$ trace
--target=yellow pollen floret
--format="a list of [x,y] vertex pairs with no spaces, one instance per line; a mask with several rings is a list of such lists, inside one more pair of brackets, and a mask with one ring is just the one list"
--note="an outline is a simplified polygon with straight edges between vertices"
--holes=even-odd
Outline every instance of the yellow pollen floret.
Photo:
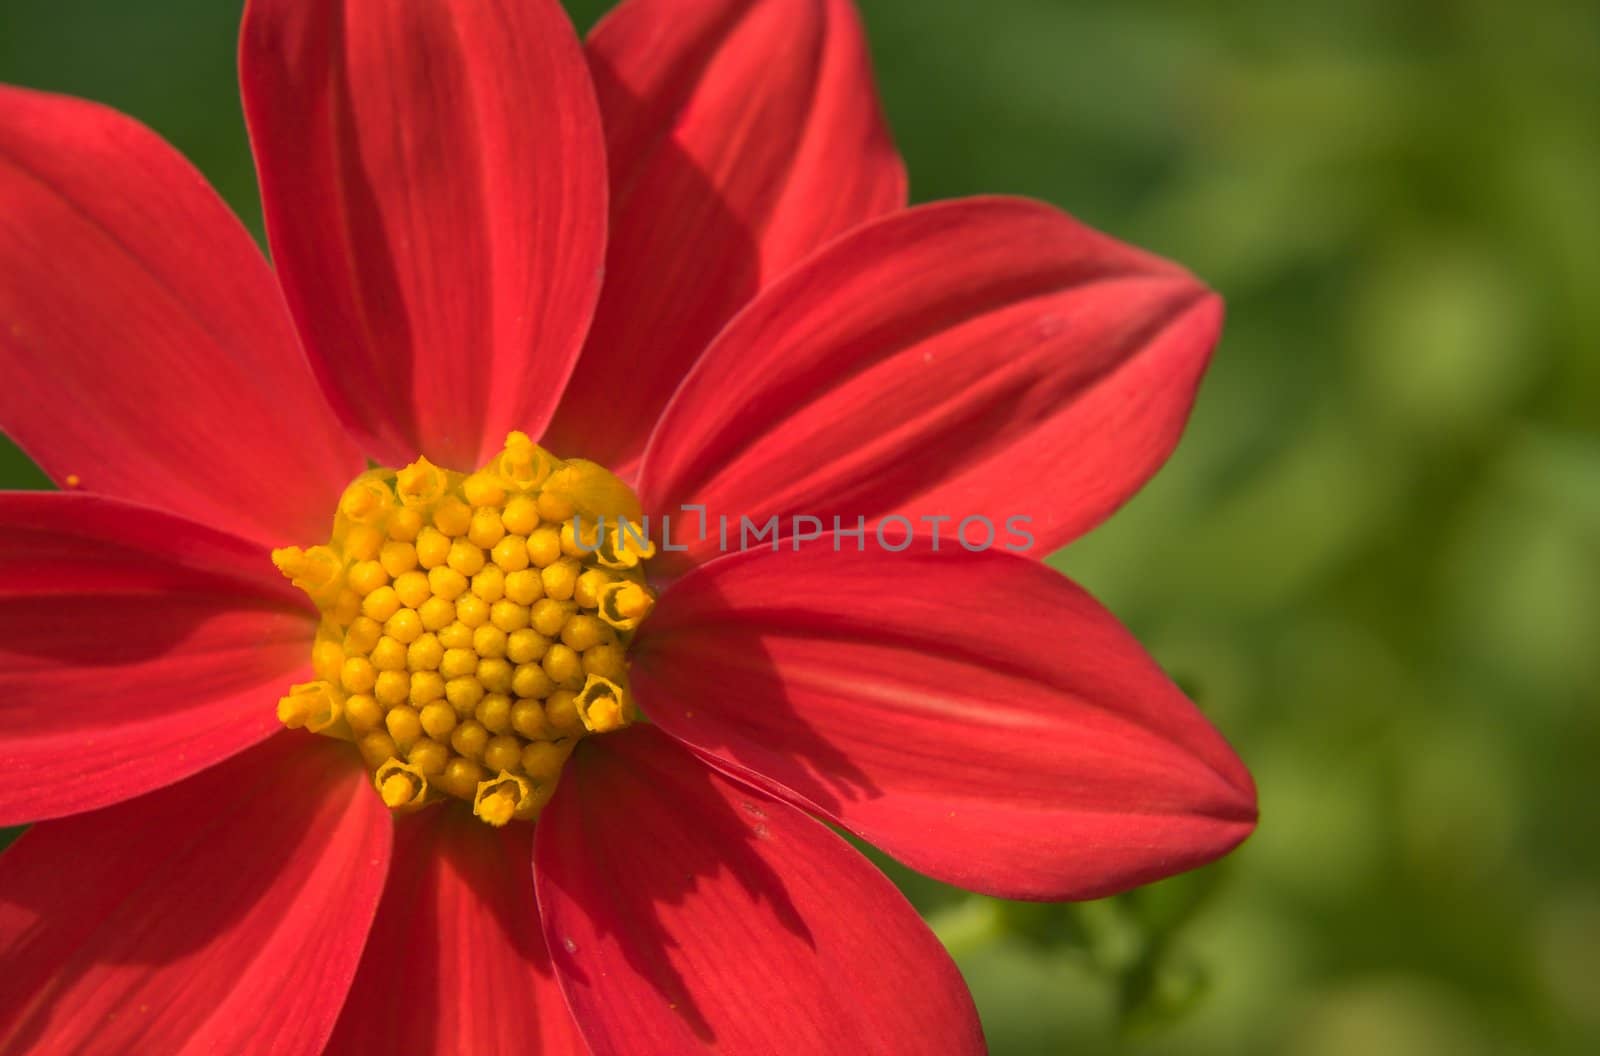
[[343,586],[343,560],[330,546],[315,546],[305,550],[298,547],[282,548],[272,551],[271,557],[275,565],[299,589],[303,590],[319,605],[330,601]]
[[472,473],[451,472],[421,458],[400,470],[371,469],[352,482],[339,499],[328,544],[273,550],[272,561],[323,613],[311,651],[315,681],[295,685],[277,704],[278,719],[286,726],[352,741],[372,774],[374,787],[386,806],[401,812],[456,800],[492,826],[533,819],[550,799],[567,758],[584,737],[620,730],[639,717],[628,681],[627,648],[656,600],[643,571],[656,548],[644,533],[640,502],[626,484],[593,462],[556,459],[522,433],[511,433],[503,451]]
[[543,449],[531,441],[523,432],[512,432],[508,437],[503,452],[490,463],[489,470],[498,481],[510,491],[526,493],[538,488],[550,475],[555,466],[555,460]]
[[345,702],[342,694],[325,680],[293,685],[289,695],[280,699],[277,709],[278,720],[291,729],[304,728],[314,733],[322,732],[335,726],[343,716]]
[[419,807],[425,803],[428,791],[428,781],[421,769],[412,763],[390,758],[377,768],[374,777],[374,784],[387,807],[397,810]]
[[504,826],[515,817],[531,818],[536,812],[533,787],[525,777],[502,769],[497,777],[480,783],[477,787],[473,805],[474,812],[485,822],[496,827]]
[[381,481],[364,475],[347,488],[340,500],[339,514],[352,524],[368,525],[384,521],[386,513],[396,502],[394,493]]
[[627,631],[634,630],[650,611],[654,603],[654,597],[649,591],[637,583],[630,580],[621,580],[608,584],[600,590],[597,605],[600,618],[618,630]]
[[395,491],[400,500],[408,507],[429,507],[443,496],[449,483],[446,474],[424,458],[419,459],[396,473]]
[[584,686],[575,699],[574,703],[583,724],[590,732],[601,733],[614,731],[628,724],[623,688],[608,679],[594,675],[589,675]]

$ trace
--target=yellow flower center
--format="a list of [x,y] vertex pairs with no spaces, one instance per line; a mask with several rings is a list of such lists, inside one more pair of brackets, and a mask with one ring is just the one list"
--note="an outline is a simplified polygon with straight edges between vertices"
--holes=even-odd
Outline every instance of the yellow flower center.
[[442,470],[422,458],[402,469],[372,469],[350,484],[340,500],[329,544],[273,551],[273,561],[323,612],[311,657],[317,680],[293,686],[277,707],[284,725],[354,741],[373,774],[375,788],[390,809],[411,810],[453,797],[471,804],[476,815],[493,826],[533,818],[550,799],[566,759],[581,737],[621,729],[638,717],[628,682],[626,651],[635,630],[655,602],[642,568],[655,549],[645,536],[638,499],[624,483],[594,462],[556,459],[521,433],[511,433],[501,454],[471,475]]

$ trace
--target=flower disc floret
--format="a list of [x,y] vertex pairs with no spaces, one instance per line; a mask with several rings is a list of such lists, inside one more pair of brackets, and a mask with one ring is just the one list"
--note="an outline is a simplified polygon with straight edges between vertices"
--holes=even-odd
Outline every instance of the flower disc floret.
[[341,495],[328,544],[274,550],[272,560],[323,614],[311,652],[315,680],[295,685],[277,706],[283,725],[353,741],[373,775],[374,787],[390,809],[407,812],[454,798],[492,826],[533,819],[552,796],[567,757],[581,738],[623,728],[639,717],[627,677],[626,649],[656,600],[643,571],[655,548],[643,534],[638,499],[622,481],[596,463],[557,459],[521,433],[511,433],[502,452],[472,474],[444,470],[421,458],[404,468],[368,470]]

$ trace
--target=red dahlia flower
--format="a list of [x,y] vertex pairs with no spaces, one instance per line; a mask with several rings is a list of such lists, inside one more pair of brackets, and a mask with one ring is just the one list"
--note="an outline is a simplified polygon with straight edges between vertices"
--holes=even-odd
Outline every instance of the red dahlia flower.
[[[1098,897],[1208,861],[1240,842],[1255,820],[1252,781],[1232,752],[1109,613],[1036,559],[1086,531],[1133,493],[1174,447],[1220,324],[1218,299],[1186,273],[1032,202],[984,198],[905,209],[903,172],[876,105],[858,22],[847,0],[628,0],[580,47],[555,0],[251,0],[242,30],[241,75],[275,267],[190,166],[146,129],[95,104],[0,89],[0,425],[67,491],[0,496],[0,823],[37,822],[0,862],[0,1049],[59,1052],[976,1052],[983,1046],[973,1007],[951,962],[906,901],[823,820],[942,880],[1010,898]],[[715,530],[668,546],[658,519],[687,507],[784,526],[781,543],[721,554]],[[1024,517],[1032,555],[957,545],[955,520]],[[916,538],[800,537],[833,518],[912,526]],[[655,542],[627,535],[655,517]]]

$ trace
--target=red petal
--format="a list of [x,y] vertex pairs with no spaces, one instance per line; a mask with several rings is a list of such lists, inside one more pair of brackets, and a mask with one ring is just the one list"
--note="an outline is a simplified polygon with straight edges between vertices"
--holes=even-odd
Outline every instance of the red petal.
[[395,860],[366,951],[328,1053],[470,1053],[587,1054],[552,972],[541,932],[531,875],[532,827],[518,824],[497,831],[460,810],[434,810],[397,822]]
[[326,535],[328,512],[363,461],[329,411],[306,364],[272,273],[244,228],[192,167],[148,129],[108,109],[82,101],[0,86],[0,351],[0,425],[57,483],[156,506],[273,545]]
[[558,977],[595,1056],[648,1053],[885,1053],[951,1056],[984,1051],[972,999],[947,954],[893,885],[836,835],[795,809],[717,774],[649,727],[639,727],[583,745],[536,830],[535,881]]
[[612,233],[604,288],[592,333],[550,436],[555,449],[623,466],[640,456],[651,425],[688,369],[725,322],[764,285],[839,233],[905,205],[905,173],[880,111],[860,22],[849,0],[716,0],[690,5],[674,0],[628,0],[597,26],[587,45],[605,124],[612,179]]
[[54,493],[0,493],[0,729],[0,824],[14,824],[101,807],[177,781],[262,740],[277,730],[274,703],[307,663],[314,624],[260,548],[173,516],[96,496]]
[[725,330],[680,389],[652,437],[641,483],[647,509],[669,513],[694,502],[728,518],[809,515],[854,527],[856,515],[963,518],[982,514],[998,526],[1021,515],[1041,557],[1096,524],[1139,488],[1175,446],[1220,324],[1220,302],[1182,270],[1089,230],[1044,204],[1012,199],[975,199],[923,207],[874,223],[840,240],[766,292]]
[[1081,590],[1042,564],[995,552],[972,554],[944,542],[936,553],[923,544],[901,553],[834,553],[827,543],[797,552],[746,552],[699,567],[669,589],[640,634],[632,676],[642,704],[661,729],[850,829],[911,866],[950,883],[1008,897],[1059,899],[1098,897],[1202,864],[1238,844],[1253,828],[1256,796],[1249,775],[1228,746],[1115,619]]
[[498,450],[509,430],[543,431],[577,355],[597,297],[605,241],[606,191],[604,143],[589,76],[570,24],[556,0],[400,2],[396,0],[250,0],[244,21],[240,60],[245,107],[256,154],[273,256],[315,365],[338,410],[381,460],[398,465],[422,452],[438,463],[470,469]]
[[0,1049],[9,1052],[204,1053],[318,1053],[330,1032],[355,970],[382,888],[390,851],[390,820],[349,747],[301,733],[286,733],[230,763],[130,803],[31,828],[0,860]]

